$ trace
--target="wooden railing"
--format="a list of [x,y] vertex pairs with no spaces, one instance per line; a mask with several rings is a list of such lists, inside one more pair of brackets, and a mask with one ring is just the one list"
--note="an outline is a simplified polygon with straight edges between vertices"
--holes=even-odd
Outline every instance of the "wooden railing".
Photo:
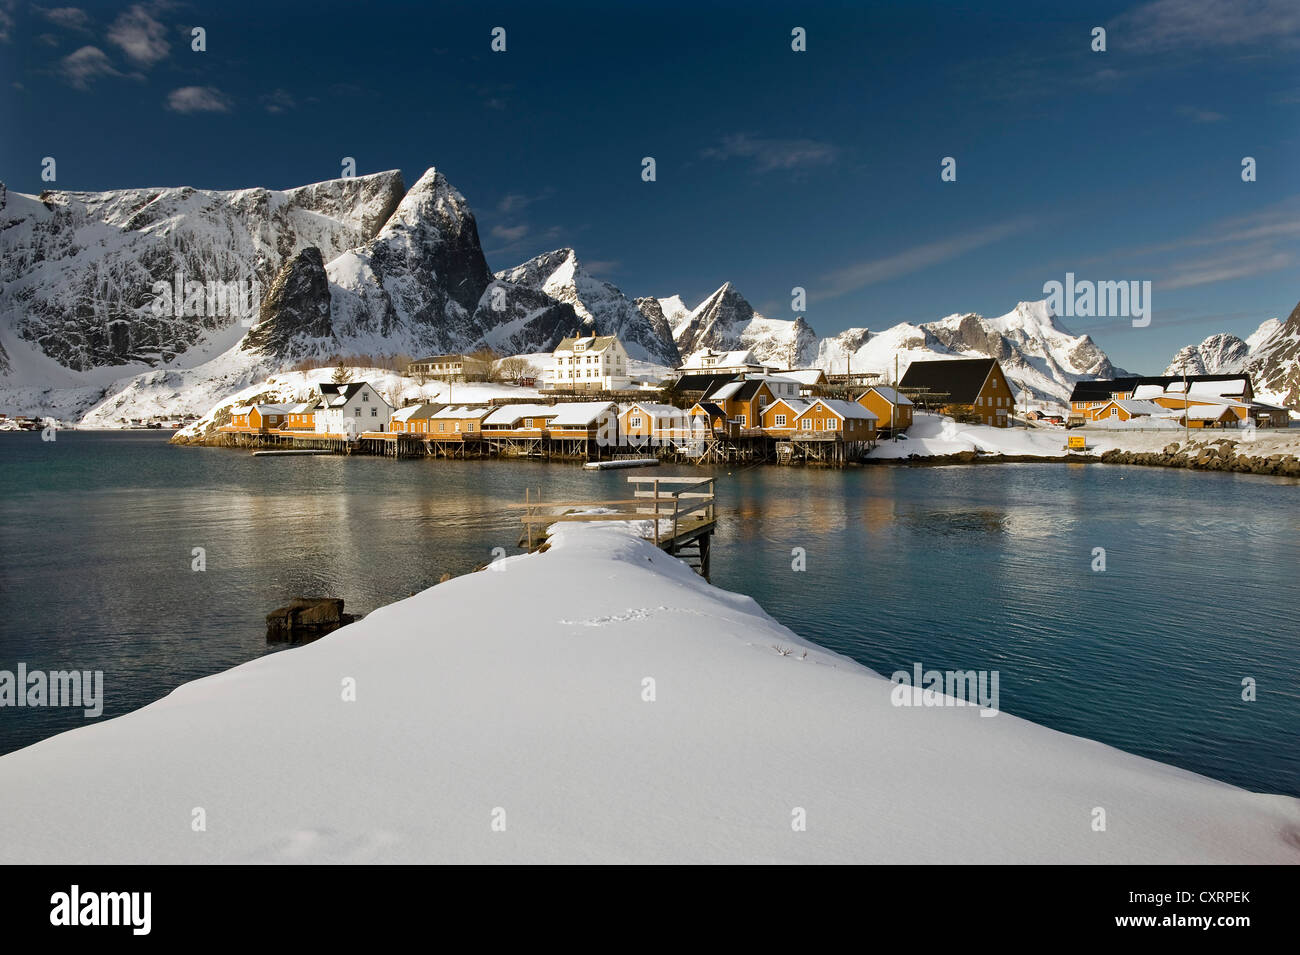
[[[684,533],[692,533],[716,522],[714,478],[631,476],[626,480],[635,487],[632,498],[606,501],[576,500],[544,501],[527,489],[522,521],[526,526],[528,550],[533,547],[535,525],[547,526],[561,522],[635,522],[648,520],[652,528],[645,538],[660,546],[670,544]],[[670,528],[660,526],[671,516]],[[592,508],[602,508],[604,513],[590,513]]]

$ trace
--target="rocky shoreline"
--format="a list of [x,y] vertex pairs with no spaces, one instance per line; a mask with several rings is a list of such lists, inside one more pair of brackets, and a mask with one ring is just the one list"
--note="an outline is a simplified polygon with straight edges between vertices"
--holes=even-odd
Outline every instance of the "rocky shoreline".
[[970,450],[950,454],[899,458],[868,458],[861,462],[864,466],[890,466],[935,467],[974,464],[1040,463],[1091,464],[1098,463],[1185,468],[1194,470],[1223,471],[1300,478],[1300,459],[1294,454],[1276,452],[1267,454],[1252,455],[1233,439],[1221,438],[1214,440],[1192,440],[1185,444],[1174,442],[1157,451],[1133,451],[1110,449],[1100,454],[1053,456],[982,453]]
[[1212,441],[1189,440],[1186,444],[1174,443],[1157,452],[1136,452],[1113,449],[1105,452],[1097,459],[1104,463],[1188,468],[1198,470],[1222,471],[1291,477],[1300,477],[1300,463],[1295,454],[1278,453],[1251,455],[1236,441],[1226,438],[1220,438]]

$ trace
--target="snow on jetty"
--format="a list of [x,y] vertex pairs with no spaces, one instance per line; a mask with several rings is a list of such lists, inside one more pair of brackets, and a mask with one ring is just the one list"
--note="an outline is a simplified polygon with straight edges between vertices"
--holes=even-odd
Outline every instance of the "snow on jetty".
[[[680,562],[613,525],[558,524],[546,552],[511,558],[400,601],[307,646],[263,658],[185,686],[141,711],[49,739],[0,759],[0,861],[7,863],[479,861],[586,862],[1295,862],[1300,860],[1300,800],[1249,792],[1002,714],[986,719],[975,706],[893,706],[890,682],[846,658],[809,644],[768,617],[752,599],[711,587]],[[1107,828],[1094,831],[1100,809]]]

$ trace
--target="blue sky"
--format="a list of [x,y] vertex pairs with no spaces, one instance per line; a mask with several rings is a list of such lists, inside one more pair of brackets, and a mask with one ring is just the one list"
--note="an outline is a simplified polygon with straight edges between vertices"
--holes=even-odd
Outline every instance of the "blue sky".
[[[681,294],[691,305],[729,279],[766,315],[790,318],[792,286],[808,289],[807,320],[822,334],[970,311],[999,315],[1073,271],[1079,279],[1153,281],[1153,320],[1138,329],[1126,318],[1066,318],[1132,371],[1161,371],[1177,347],[1221,330],[1246,335],[1265,317],[1285,317],[1300,298],[1300,5],[1293,0],[1158,0],[1152,3],[656,4],[526,4],[166,3],[41,6],[0,0],[0,177],[14,190],[39,193],[42,157],[56,157],[58,189],[187,184],[204,188],[286,187],[338,176],[345,155],[364,173],[400,167],[409,185],[431,164],[444,172],[474,207],[490,265],[500,270],[545,250],[572,245],[591,269],[632,296]],[[791,29],[807,30],[807,52],[791,51]],[[944,156],[956,158],[957,181],[939,178]],[[506,52],[489,49],[495,26],[506,28]],[[193,26],[206,29],[207,51],[191,50]],[[1257,181],[1242,182],[1241,161],[1256,159]],[[1106,53],[1090,49],[1096,26],[1106,28]],[[657,181],[640,179],[645,156],[656,159]]]

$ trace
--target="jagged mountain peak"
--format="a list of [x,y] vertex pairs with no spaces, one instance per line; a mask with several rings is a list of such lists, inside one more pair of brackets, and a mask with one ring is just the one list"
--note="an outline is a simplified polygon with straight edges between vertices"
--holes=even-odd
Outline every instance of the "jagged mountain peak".
[[629,300],[619,288],[592,275],[583,267],[575,251],[568,246],[534,256],[520,265],[496,273],[497,280],[539,292],[570,307],[578,320],[593,327],[602,334],[617,334],[632,358],[670,366],[677,364],[679,356],[667,323],[650,311]]

